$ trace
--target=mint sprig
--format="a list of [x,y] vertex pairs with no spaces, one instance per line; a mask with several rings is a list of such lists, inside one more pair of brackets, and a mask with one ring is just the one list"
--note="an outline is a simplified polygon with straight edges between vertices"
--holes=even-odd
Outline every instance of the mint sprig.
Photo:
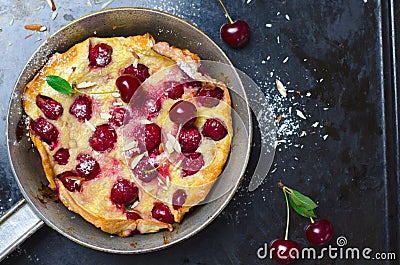
[[314,211],[318,206],[312,199],[295,190],[283,185],[280,181],[278,185],[287,196],[288,196],[291,207],[300,215],[307,218],[315,218],[317,217]]
[[47,84],[53,88],[55,90],[61,93],[69,95],[70,94],[73,92],[73,89],[69,82],[61,77],[54,75],[48,75],[47,77],[46,75],[46,80]]

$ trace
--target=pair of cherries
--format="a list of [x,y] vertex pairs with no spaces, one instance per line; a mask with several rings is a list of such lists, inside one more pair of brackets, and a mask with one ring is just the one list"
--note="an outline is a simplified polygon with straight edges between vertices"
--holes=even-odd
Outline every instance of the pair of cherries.
[[[332,239],[334,231],[332,225],[327,219],[321,219],[313,222],[306,227],[306,237],[308,242],[316,246],[321,246],[326,244]],[[300,253],[300,248],[297,242],[293,240],[290,240],[285,237],[285,239],[277,239],[273,241],[270,248],[275,250],[272,253],[274,260],[282,264],[287,264],[291,263],[295,261],[295,253]]]
[[310,218],[311,224],[306,229],[306,238],[312,245],[319,246],[325,245],[332,239],[334,231],[331,223],[325,219],[314,221],[315,216],[314,210],[318,205],[308,197],[295,190],[289,188],[285,186],[279,181],[278,185],[284,193],[286,202],[287,214],[286,232],[284,239],[277,239],[272,242],[270,247],[273,259],[279,263],[284,264],[288,264],[294,262],[300,253],[300,248],[297,242],[288,239],[289,226],[290,220],[290,211],[289,202],[293,209],[299,214],[304,217]]

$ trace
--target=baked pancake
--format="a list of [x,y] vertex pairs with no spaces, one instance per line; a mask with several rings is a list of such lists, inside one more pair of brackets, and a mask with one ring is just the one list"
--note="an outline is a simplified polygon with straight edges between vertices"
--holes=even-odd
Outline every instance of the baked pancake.
[[[181,222],[185,213],[193,206],[203,202],[221,172],[229,155],[231,140],[233,135],[229,91],[225,85],[212,79],[200,70],[200,58],[189,51],[172,46],[165,42],[157,42],[148,34],[139,36],[102,38],[92,37],[74,46],[64,53],[55,53],[26,87],[23,98],[24,111],[30,118],[30,136],[41,157],[44,171],[49,182],[48,186],[57,192],[60,200],[64,205],[107,233],[128,236],[135,232],[150,233],[165,229],[173,230],[173,222]],[[48,77],[57,77],[71,85],[72,93],[62,93],[50,84]]]

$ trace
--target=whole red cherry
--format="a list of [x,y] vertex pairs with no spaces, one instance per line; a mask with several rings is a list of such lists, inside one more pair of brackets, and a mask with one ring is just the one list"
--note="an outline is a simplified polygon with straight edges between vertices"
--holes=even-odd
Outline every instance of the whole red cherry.
[[306,235],[307,239],[311,244],[319,246],[326,244],[332,239],[334,231],[332,224],[327,220],[325,219],[321,219],[316,221],[309,225],[306,229]]
[[234,48],[240,48],[247,44],[250,38],[250,28],[248,24],[244,21],[242,20],[238,20],[232,23],[227,23],[222,26],[220,30],[221,36],[221,37],[225,43]]
[[271,251],[273,259],[277,262],[281,264],[288,264],[294,262],[298,257],[300,250],[300,248],[296,241],[285,239],[277,239],[272,242],[271,247]]
[[227,23],[222,26],[220,30],[221,37],[224,42],[230,46],[234,48],[240,48],[247,44],[250,38],[250,28],[248,24],[244,21],[242,20],[233,21],[228,12],[226,8],[221,0],[219,0],[220,3],[223,8],[226,15],[230,23]]

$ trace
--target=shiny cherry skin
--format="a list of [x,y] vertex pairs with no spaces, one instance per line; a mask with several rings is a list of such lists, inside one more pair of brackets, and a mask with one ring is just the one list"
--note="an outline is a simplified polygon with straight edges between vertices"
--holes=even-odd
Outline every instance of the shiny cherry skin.
[[126,103],[129,103],[132,97],[141,84],[140,80],[136,77],[132,75],[128,75],[124,74],[124,75],[119,76],[116,81],[116,86],[120,93],[122,101]]
[[197,109],[193,103],[186,101],[181,100],[172,105],[172,106],[169,111],[169,116],[171,120],[175,123],[180,124],[187,126],[193,125],[195,122],[197,118]]
[[143,82],[150,76],[148,67],[142,64],[137,64],[136,68],[132,65],[131,65],[124,69],[123,73],[126,74],[132,75],[136,77],[142,82]]
[[203,126],[203,135],[212,139],[215,141],[218,141],[224,138],[228,133],[224,123],[220,120],[215,118],[209,118],[211,119],[207,119]]
[[146,183],[148,183],[158,177],[158,173],[156,169],[155,170],[154,160],[147,156],[146,156],[142,158],[142,159],[136,166],[133,171],[133,172],[137,177],[137,178]]
[[289,264],[295,261],[297,257],[298,257],[300,252],[300,248],[296,241],[291,240],[277,239],[272,242],[272,243],[270,248],[272,252],[272,256],[275,261],[281,264]]
[[317,246],[321,246],[326,244],[332,239],[334,232],[333,226],[332,225],[329,221],[324,219],[320,219],[309,225],[306,229],[306,237],[308,241],[312,244]]
[[168,206],[162,203],[158,202],[155,202],[152,210],[152,214],[153,218],[165,223],[170,223],[171,225],[174,221],[174,217],[171,212],[171,211]]
[[80,177],[74,172],[70,171],[66,171],[56,176],[63,184],[65,188],[71,192],[80,191],[81,191],[81,185],[83,180],[84,179]]
[[232,23],[228,23],[223,25],[220,30],[221,37],[225,43],[234,48],[240,48],[246,45],[250,38],[250,30],[249,26],[245,21],[241,20],[238,20]]
[[110,198],[113,203],[121,205],[126,205],[131,203],[138,199],[139,190],[133,183],[126,179],[120,179],[115,182],[111,190],[111,193]]

